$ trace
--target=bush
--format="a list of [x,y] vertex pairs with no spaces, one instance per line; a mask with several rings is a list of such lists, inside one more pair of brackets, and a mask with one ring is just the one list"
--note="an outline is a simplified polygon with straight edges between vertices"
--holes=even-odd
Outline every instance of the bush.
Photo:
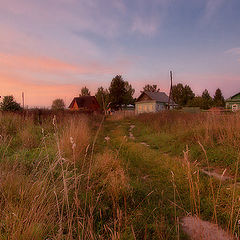
[[1,110],[6,111],[18,111],[22,109],[20,105],[20,104],[15,101],[13,96],[4,96],[3,101],[0,106]]

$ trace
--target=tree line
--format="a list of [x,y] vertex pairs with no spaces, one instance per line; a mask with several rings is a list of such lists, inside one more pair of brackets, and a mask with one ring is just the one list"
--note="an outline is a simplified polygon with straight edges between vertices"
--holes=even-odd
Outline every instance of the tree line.
[[[131,104],[134,104],[136,100],[133,96],[135,91],[131,84],[127,81],[125,81],[121,75],[116,75],[112,80],[108,88],[99,87],[96,92],[95,96],[101,108],[101,110],[105,110],[110,107],[115,110],[119,110],[124,106]],[[179,83],[172,86],[171,95],[171,99],[181,107],[189,106],[190,107],[199,107],[202,109],[208,109],[214,106],[217,107],[225,107],[225,101],[221,91],[218,87],[213,97],[211,97],[207,89],[204,90],[201,96],[196,96],[189,85],[184,85]],[[13,96],[5,96],[1,104],[0,105],[0,109],[4,111],[12,111],[21,110],[21,106],[14,100]],[[65,108],[65,104],[63,100],[59,98],[54,100],[51,107],[54,110],[62,110]],[[160,92],[160,88],[156,85],[146,84],[143,88],[141,92],[147,91],[148,92]],[[81,90],[79,96],[90,96],[91,94],[88,88],[85,85]]]
[[172,90],[172,95],[171,93],[172,100],[176,103],[181,107],[186,107],[184,106],[193,107],[199,107],[206,110],[211,108],[212,107],[224,107],[225,105],[225,100],[222,94],[222,91],[218,88],[217,88],[213,97],[211,97],[207,89],[204,90],[200,96],[196,96],[194,92],[192,90],[190,86],[181,84],[181,83],[176,84],[178,85],[173,85]]

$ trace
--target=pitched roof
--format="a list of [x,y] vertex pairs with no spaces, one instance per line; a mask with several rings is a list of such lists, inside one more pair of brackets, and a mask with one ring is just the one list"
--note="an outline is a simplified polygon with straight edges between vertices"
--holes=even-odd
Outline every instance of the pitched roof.
[[238,92],[238,93],[232,96],[227,99],[226,100],[226,101],[230,101],[231,100],[235,97],[240,94],[240,92]]
[[[138,97],[137,102],[143,94],[145,94],[152,100],[158,101],[164,103],[168,103],[169,99],[169,98],[165,92],[149,92],[145,91]],[[170,102],[171,104],[175,104],[171,99]]]
[[96,111],[100,109],[99,103],[97,101],[95,96],[83,96],[79,97],[75,97],[69,106],[69,108],[73,108],[75,101],[76,103],[77,104],[78,108],[84,108],[89,110]]

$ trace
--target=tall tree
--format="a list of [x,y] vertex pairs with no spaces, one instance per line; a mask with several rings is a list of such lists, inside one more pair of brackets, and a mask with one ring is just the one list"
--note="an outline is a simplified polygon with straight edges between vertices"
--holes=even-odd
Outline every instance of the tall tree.
[[207,109],[211,108],[213,104],[213,100],[209,93],[207,89],[205,89],[202,94],[202,104],[201,108],[206,110]]
[[80,96],[90,96],[91,94],[88,88],[85,86],[86,87],[82,87],[81,92],[79,95]]
[[134,90],[130,84],[126,81],[124,81],[121,75],[116,75],[112,80],[109,89],[109,94],[111,105],[112,108],[117,109],[121,108],[122,106],[133,102],[133,98]]
[[63,100],[64,99],[57,99],[53,100],[51,108],[53,109],[51,110],[64,110],[65,106],[65,104]]
[[184,104],[184,88],[183,84],[179,83],[177,85],[173,85],[172,88],[172,97],[175,103],[179,104],[181,106],[185,105]]
[[108,105],[110,101],[109,98],[109,93],[107,89],[105,89],[101,86],[102,87],[99,87],[96,94],[95,95],[96,98],[100,106],[102,111],[105,110],[106,110],[106,108]]
[[224,98],[220,89],[218,88],[215,92],[214,99],[213,97],[213,102],[214,106],[219,107],[223,107],[225,106],[225,102]]
[[187,106],[185,105],[189,102],[188,101],[193,99],[195,95],[190,87],[190,86],[187,85],[183,86],[183,84],[179,83],[177,85],[173,85],[172,90],[172,97],[175,102],[181,106]]
[[160,92],[160,88],[157,87],[157,85],[152,85],[148,84],[143,87],[143,91],[152,92]]
[[9,96],[4,96],[3,99],[2,103],[0,105],[1,110],[6,111],[18,111],[22,109],[20,105],[20,104],[15,101],[13,96],[11,95]]
[[124,85],[126,93],[125,92],[124,99],[123,97],[124,103],[125,105],[130,104],[134,104],[133,94],[135,93],[135,89],[132,88],[131,84],[130,84],[126,81],[125,80],[125,85]]
[[185,100],[185,104],[187,104],[187,102],[195,97],[195,95],[189,85],[185,85],[184,90]]

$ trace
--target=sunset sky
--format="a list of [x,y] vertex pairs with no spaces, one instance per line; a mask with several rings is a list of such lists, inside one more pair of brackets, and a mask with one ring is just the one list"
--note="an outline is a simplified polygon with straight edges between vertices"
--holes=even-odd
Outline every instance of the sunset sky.
[[114,75],[121,74],[136,90],[136,97],[145,84],[158,84],[161,90],[168,92],[169,86],[169,69],[174,72],[174,84],[179,82],[190,85],[196,94],[200,94],[206,87],[212,95],[219,86],[226,98],[240,91],[240,0],[234,0],[7,0],[0,0],[0,96],[12,94],[21,103],[21,93],[25,92],[25,102],[29,107],[38,106],[50,106],[54,98],[63,98],[68,106],[72,98],[79,94],[81,87],[86,85],[94,95],[99,86],[108,87]]

